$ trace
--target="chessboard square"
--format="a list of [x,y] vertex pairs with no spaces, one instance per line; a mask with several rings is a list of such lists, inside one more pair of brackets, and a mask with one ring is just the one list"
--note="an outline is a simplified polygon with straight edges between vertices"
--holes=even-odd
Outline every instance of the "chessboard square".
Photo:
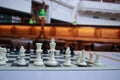
[[31,59],[29,58],[25,58],[26,61],[29,61]]
[[29,63],[33,63],[35,62],[31,60],[30,62],[29,60]]
[[58,61],[59,64],[63,64],[65,62],[63,61]]
[[12,56],[14,55],[8,55],[7,58],[17,58],[19,56],[16,55]]
[[15,61],[13,60],[8,60],[7,63],[13,63]]
[[45,67],[61,67],[61,65],[59,64],[55,66],[53,66],[45,64]]
[[36,57],[36,55],[30,55],[30,57]]
[[37,58],[34,56],[30,56],[30,60],[32,58],[33,59]]
[[48,61],[48,59],[46,58],[44,58],[43,61]]
[[25,54],[25,56],[30,56],[32,54]]
[[12,62],[11,67],[28,67],[29,66],[28,62],[26,65],[18,65],[17,63],[13,63]]

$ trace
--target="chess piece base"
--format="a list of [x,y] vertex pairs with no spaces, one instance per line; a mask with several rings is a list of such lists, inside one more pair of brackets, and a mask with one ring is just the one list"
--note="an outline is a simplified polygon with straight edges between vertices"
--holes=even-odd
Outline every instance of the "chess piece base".
[[47,60],[46,65],[51,66],[57,66],[58,64],[58,62],[56,61],[48,61]]
[[0,65],[5,65],[6,63],[6,61],[2,60],[1,62],[0,60]]
[[81,62],[76,64],[79,66],[87,66],[87,63],[85,62]]
[[95,62],[94,65],[97,66],[102,66],[102,63],[100,62]]
[[36,66],[43,66],[44,65],[43,61],[35,61],[34,64]]
[[64,66],[68,67],[72,66],[71,62],[67,62],[63,63]]
[[26,61],[22,61],[18,60],[17,64],[20,65],[26,65],[28,63]]

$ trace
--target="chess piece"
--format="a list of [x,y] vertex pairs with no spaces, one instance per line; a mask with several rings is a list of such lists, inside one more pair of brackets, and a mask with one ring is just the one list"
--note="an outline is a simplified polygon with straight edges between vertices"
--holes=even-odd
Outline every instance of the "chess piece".
[[20,44],[17,44],[16,47],[16,51],[14,52],[19,53],[20,48]]
[[90,57],[89,58],[88,63],[92,64],[93,62],[93,52],[90,51],[89,54]]
[[10,46],[10,53],[13,53],[11,54],[15,53],[14,46],[13,42]]
[[37,48],[36,52],[37,56],[34,62],[34,65],[39,66],[43,66],[44,64],[42,59],[41,58],[41,54],[43,50],[41,49],[42,45],[42,43],[36,43]]
[[56,60],[54,55],[55,51],[55,45],[56,47],[55,39],[53,38],[51,39],[50,48],[50,57],[48,61],[46,63],[47,65],[52,66],[57,66],[58,64],[58,62]]
[[79,66],[87,66],[87,63],[85,61],[85,56],[84,58],[85,50],[82,50],[81,55],[80,62],[76,64]]
[[72,58],[75,54],[74,51],[74,44],[72,44],[71,43],[70,48],[71,54],[70,52]]
[[60,52],[59,52],[61,55],[66,53],[65,52],[66,49],[64,44],[60,44]]
[[78,53],[78,57],[76,63],[77,64],[79,64],[81,59],[81,54],[82,54],[80,50]]
[[55,39],[53,37],[51,40],[50,46],[50,50],[55,51],[55,45],[56,47]]
[[2,53],[3,51],[5,61],[8,61],[7,56],[6,58],[7,50],[6,48],[3,48],[3,49]]
[[69,46],[66,50],[65,61],[63,64],[65,66],[66,66],[70,67],[72,64],[70,58],[71,57],[70,52],[71,52]]
[[54,54],[54,50],[51,50],[50,53],[50,57],[48,61],[47,60],[46,65],[51,66],[57,66],[58,64],[58,63],[55,58]]
[[48,50],[47,52],[48,46],[49,44],[47,40],[44,40],[43,43],[42,47],[43,53],[44,54],[48,54]]
[[25,59],[24,60],[25,54],[25,50],[23,46],[21,46],[19,53],[19,60],[17,62],[18,65],[26,65],[27,63]]
[[0,65],[5,65],[6,64],[6,60],[7,62],[8,60],[6,56],[7,51],[6,48],[1,48],[0,46]]
[[98,54],[96,54],[96,57],[94,63],[95,66],[102,66],[102,63],[100,59],[100,55]]
[[30,42],[27,43],[25,54],[26,53],[30,53],[31,52],[30,47]]

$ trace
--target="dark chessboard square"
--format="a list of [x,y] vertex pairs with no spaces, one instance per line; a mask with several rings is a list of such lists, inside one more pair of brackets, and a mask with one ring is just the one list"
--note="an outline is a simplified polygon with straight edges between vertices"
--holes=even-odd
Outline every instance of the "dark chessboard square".
[[29,66],[28,62],[26,65],[19,65],[16,63],[14,63],[10,66],[13,67],[28,67]]
[[13,63],[15,61],[13,60],[8,60],[7,63]]
[[29,61],[29,63],[34,63],[34,61]]
[[49,60],[44,58],[43,61],[47,61]]
[[59,64],[63,64],[65,62],[63,61],[58,61]]
[[7,58],[17,58],[17,56],[7,56]]
[[46,67],[61,67],[61,65],[59,64],[55,66],[53,66],[45,64]]
[[79,67],[91,67],[93,66],[88,64],[86,65],[76,65]]
[[34,58],[32,59],[36,58],[36,56],[32,56],[29,58]]
[[25,58],[25,60],[29,61],[31,59],[29,58]]

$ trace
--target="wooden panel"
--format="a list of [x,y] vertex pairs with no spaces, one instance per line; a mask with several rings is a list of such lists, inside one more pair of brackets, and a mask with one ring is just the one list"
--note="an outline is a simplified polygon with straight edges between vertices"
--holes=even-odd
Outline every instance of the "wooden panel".
[[74,33],[74,29],[69,27],[56,27],[56,35],[55,36],[70,37],[73,37]]
[[45,36],[52,36],[53,31],[52,33],[51,29],[52,31],[52,27],[45,26]]
[[89,27],[82,27],[78,28],[78,37],[95,37],[95,28]]
[[101,29],[101,37],[104,38],[119,38],[119,29]]
[[16,25],[15,28],[15,34],[22,35],[30,35],[30,28],[32,27],[26,26],[22,26]]
[[0,34],[2,35],[6,35],[9,34],[7,35],[11,34],[11,30],[13,26],[14,25],[0,25]]
[[34,26],[34,33],[35,35],[39,35],[40,34],[41,26]]

